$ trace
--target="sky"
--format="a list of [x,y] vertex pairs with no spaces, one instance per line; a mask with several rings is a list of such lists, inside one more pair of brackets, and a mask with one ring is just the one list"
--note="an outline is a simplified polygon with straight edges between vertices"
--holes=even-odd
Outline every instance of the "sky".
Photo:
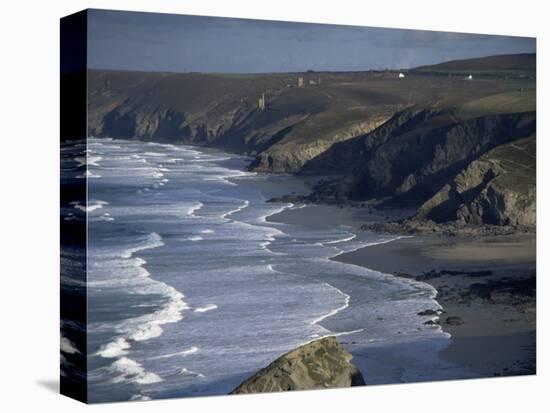
[[88,16],[88,67],[98,69],[138,70],[143,71],[249,73],[296,72],[309,70],[324,71],[347,71],[385,69],[403,69],[450,60],[501,54],[532,53],[536,51],[535,38],[530,38],[397,29],[255,20],[101,10],[90,10]]

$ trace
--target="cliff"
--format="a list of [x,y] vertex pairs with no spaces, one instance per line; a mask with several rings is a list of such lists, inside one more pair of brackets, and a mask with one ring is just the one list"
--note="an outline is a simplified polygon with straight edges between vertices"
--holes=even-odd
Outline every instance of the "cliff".
[[[300,172],[307,163],[315,159],[337,144],[371,132],[390,119],[396,112],[416,106],[429,108],[452,96],[460,101],[480,99],[510,90],[509,85],[486,82],[479,84],[466,84],[460,79],[410,75],[405,81],[399,80],[394,72],[375,72],[252,74],[156,73],[122,71],[88,70],[88,119],[89,135],[217,147],[227,151],[256,156],[249,168],[255,171],[277,173]],[[305,78],[305,87],[296,86],[299,77]],[[265,107],[260,107],[259,98],[265,96]]]
[[364,379],[356,367],[350,363],[352,356],[336,341],[335,337],[327,337],[322,339],[309,343],[285,354],[246,380],[230,393],[234,394],[271,392],[295,390],[303,390],[346,387],[364,385]]
[[421,109],[399,113],[372,133],[335,145],[316,159],[305,165],[304,170],[319,171],[323,168],[340,172],[340,177],[318,187],[312,196],[317,200],[344,199],[354,200],[385,199],[394,204],[420,205],[436,193],[459,172],[488,151],[500,145],[533,135],[536,128],[536,116],[534,112],[512,113],[463,118],[454,110]]
[[[255,172],[308,174],[324,177],[307,199],[316,202],[369,202],[378,206],[404,206],[418,208],[418,213],[408,221],[406,230],[435,230],[445,223],[449,229],[487,225],[533,227],[535,211],[535,165],[521,160],[522,168],[514,170],[515,157],[536,156],[529,150],[519,152],[512,144],[531,137],[529,148],[535,147],[536,113],[535,54],[497,56],[449,62],[411,70],[401,79],[393,71],[256,74],[154,73],[90,70],[88,74],[88,114],[90,135],[213,147],[254,157],[248,168]],[[476,73],[471,81],[460,74],[464,71]],[[298,78],[304,79],[303,86],[298,86]]]
[[418,209],[416,220],[426,219],[438,222],[456,221],[461,224],[480,225],[484,224],[495,225],[526,226],[535,226],[536,220],[536,142],[535,135],[515,142],[501,145],[490,151],[471,163]]

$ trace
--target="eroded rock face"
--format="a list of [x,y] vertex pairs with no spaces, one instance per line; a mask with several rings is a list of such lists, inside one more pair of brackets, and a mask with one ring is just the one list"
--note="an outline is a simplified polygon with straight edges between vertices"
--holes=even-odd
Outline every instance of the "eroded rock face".
[[357,368],[349,362],[353,358],[337,341],[335,337],[328,337],[309,343],[285,354],[238,386],[231,394],[273,392],[295,390],[302,390],[349,387],[365,384],[363,377]]
[[[257,172],[292,173],[300,172],[306,163],[316,158],[336,143],[345,141],[352,138],[371,132],[386,121],[388,117],[386,115],[372,114],[374,115],[365,114],[365,120],[359,121],[354,121],[338,125],[338,129],[328,128],[323,131],[317,131],[309,136],[308,141],[294,140],[292,134],[282,141],[277,143],[263,151],[254,161],[251,165],[250,169]],[[298,133],[300,128],[295,128]]]
[[499,146],[471,163],[439,191],[419,208],[416,219],[428,219],[439,223],[449,221],[456,221],[461,224],[470,225],[483,225],[535,226],[536,222],[536,142],[535,136]]
[[[88,123],[90,135],[96,136],[219,147],[229,151],[258,156],[249,168],[261,172],[281,173],[296,172],[308,161],[316,157],[335,143],[369,132],[392,115],[409,94],[384,94],[364,93],[365,79],[377,88],[382,83],[370,74],[358,76],[351,74],[324,74],[324,83],[315,87],[295,88],[296,74],[227,76],[195,73],[179,74],[90,70],[88,80]],[[262,111],[258,106],[258,96],[265,96],[266,104]]]
[[[353,200],[362,200],[376,198],[390,198],[396,201],[421,204],[430,198],[467,166],[488,151],[500,145],[527,137],[534,133],[536,126],[536,115],[532,112],[490,115],[464,119],[459,118],[452,110],[421,110],[396,114],[392,119],[371,133],[333,146],[320,157],[306,166],[306,169],[318,167],[321,162],[347,174],[325,188],[319,188],[317,192],[322,197],[324,193],[330,194],[341,193]],[[472,175],[479,172],[471,170]]]

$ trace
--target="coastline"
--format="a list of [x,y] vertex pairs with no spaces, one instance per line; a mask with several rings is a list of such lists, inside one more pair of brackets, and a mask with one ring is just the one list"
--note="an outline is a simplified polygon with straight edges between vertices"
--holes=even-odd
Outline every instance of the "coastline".
[[[431,284],[438,292],[437,300],[444,310],[440,317],[440,324],[445,332],[451,333],[451,344],[439,354],[444,359],[464,366],[478,373],[483,377],[530,374],[534,374],[536,370],[534,354],[536,343],[535,300],[518,300],[516,293],[532,282],[535,272],[534,237],[522,235],[515,237],[493,237],[482,240],[462,239],[454,237],[434,236],[423,236],[399,239],[387,244],[376,245],[338,256],[335,260],[360,265],[399,276],[417,279]],[[482,286],[488,284],[492,286],[491,292]]]
[[[434,313],[434,319],[451,337],[449,345],[437,354],[442,359],[470,370],[480,377],[487,377],[530,374],[536,373],[536,338],[535,299],[530,288],[535,286],[535,234],[516,235],[475,238],[428,235],[401,238],[385,243],[364,247],[332,257],[331,260],[355,265],[400,277],[410,278],[430,284],[439,292],[436,299],[444,311],[438,319]],[[386,220],[405,215],[407,211],[379,211],[346,206],[312,204],[300,209],[287,209],[271,216],[266,220],[279,223],[318,226],[342,225],[351,227],[359,233],[361,224]]]

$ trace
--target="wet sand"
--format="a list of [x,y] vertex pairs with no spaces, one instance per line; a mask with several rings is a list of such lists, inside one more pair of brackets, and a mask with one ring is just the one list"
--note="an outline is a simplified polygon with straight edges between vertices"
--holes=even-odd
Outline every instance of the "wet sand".
[[[536,370],[536,333],[535,300],[536,248],[534,235],[502,236],[485,237],[477,239],[471,238],[424,235],[395,240],[389,243],[366,247],[334,258],[336,260],[399,276],[414,278],[429,283],[438,290],[438,301],[444,309],[438,321],[444,330],[451,334],[451,344],[439,354],[444,359],[468,368],[483,377],[524,374],[534,374]],[[385,220],[408,215],[410,211],[378,211],[355,207],[341,206],[312,205],[301,209],[288,210],[267,219],[277,222],[316,226],[345,225],[358,229],[364,222]]]
[[451,345],[440,353],[443,358],[467,367],[485,377],[535,373],[536,325],[535,309],[536,305],[534,294],[536,268],[534,235],[487,237],[481,240],[453,237],[421,236],[397,240],[387,244],[368,247],[334,258],[339,261],[360,265],[383,272],[417,279],[432,284],[438,291],[438,301],[444,309],[439,321],[443,329],[451,334]]

